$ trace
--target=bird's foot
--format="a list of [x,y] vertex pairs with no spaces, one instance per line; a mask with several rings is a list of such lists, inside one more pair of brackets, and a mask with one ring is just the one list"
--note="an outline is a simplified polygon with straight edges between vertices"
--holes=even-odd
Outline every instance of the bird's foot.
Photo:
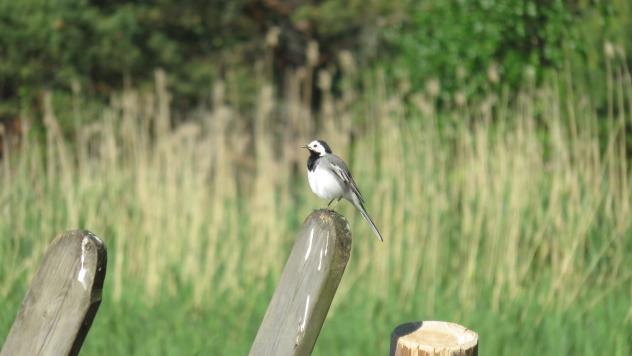
[[[330,200],[327,206],[328,209],[332,211],[335,211],[335,208],[342,197],[338,197]],[[331,207],[332,203],[334,203],[335,200],[336,204],[335,202],[334,207]]]

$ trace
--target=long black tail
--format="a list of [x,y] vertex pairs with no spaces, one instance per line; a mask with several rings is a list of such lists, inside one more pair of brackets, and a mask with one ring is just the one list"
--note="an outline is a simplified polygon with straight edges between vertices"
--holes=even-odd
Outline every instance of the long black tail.
[[354,206],[358,209],[364,218],[369,224],[372,230],[376,236],[379,240],[379,241],[383,242],[383,238],[377,227],[368,213],[364,207],[364,206],[358,197],[356,197],[354,193],[352,196],[353,199],[352,202]]

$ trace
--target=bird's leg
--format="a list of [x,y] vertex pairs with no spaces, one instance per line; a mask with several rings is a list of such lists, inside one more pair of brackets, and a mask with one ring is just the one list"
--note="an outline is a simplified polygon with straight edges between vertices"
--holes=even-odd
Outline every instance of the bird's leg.
[[342,197],[342,196],[340,197],[331,199],[329,202],[327,207],[330,208],[331,204],[335,201],[337,205],[337,201],[338,203]]

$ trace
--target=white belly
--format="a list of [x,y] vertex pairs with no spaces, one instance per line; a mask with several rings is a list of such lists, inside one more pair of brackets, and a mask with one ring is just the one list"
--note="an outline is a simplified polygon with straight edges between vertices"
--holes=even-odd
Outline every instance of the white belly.
[[318,196],[321,198],[329,200],[340,197],[344,194],[344,186],[339,181],[336,175],[328,170],[322,169],[317,166],[314,172],[308,171],[308,179],[311,190]]

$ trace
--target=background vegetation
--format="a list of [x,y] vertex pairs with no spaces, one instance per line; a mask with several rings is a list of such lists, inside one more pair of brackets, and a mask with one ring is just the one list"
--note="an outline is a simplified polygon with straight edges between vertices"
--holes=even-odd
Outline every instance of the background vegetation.
[[[70,126],[70,114],[64,107],[70,106],[72,91],[82,90],[91,101],[104,100],[125,85],[140,86],[151,83],[154,69],[162,68],[170,74],[169,88],[173,107],[185,111],[200,103],[208,103],[208,94],[215,79],[236,75],[244,79],[252,77],[260,63],[253,59],[268,55],[273,58],[274,83],[283,86],[287,72],[307,65],[318,68],[341,69],[337,59],[341,51],[351,51],[361,68],[388,68],[388,78],[406,79],[413,89],[421,89],[427,79],[440,79],[442,99],[458,90],[476,96],[482,88],[501,82],[517,90],[526,76],[536,76],[538,83],[571,60],[581,70],[573,74],[603,77],[604,64],[601,52],[605,43],[613,44],[613,50],[628,53],[631,46],[632,7],[627,0],[599,1],[569,0],[470,0],[429,1],[423,0],[378,0],[362,1],[321,0],[309,1],[243,0],[204,2],[144,1],[51,1],[37,0],[14,1],[2,0],[0,7],[0,114],[41,114],[43,89],[53,90],[62,126]],[[235,80],[245,98],[255,98],[257,90],[252,80]],[[313,44],[320,50],[310,58],[307,50]],[[333,85],[339,89],[336,75]]]
[[17,115],[27,124],[17,145],[3,139],[0,185],[0,339],[6,335],[32,276],[51,238],[65,229],[88,228],[104,239],[108,247],[108,265],[103,302],[83,349],[84,355],[246,355],[300,224],[311,210],[325,205],[309,191],[304,172],[305,153],[296,148],[314,137],[325,138],[349,164],[387,241],[378,244],[364,222],[348,203],[335,206],[350,220],[354,238],[352,257],[314,351],[319,355],[387,354],[391,329],[405,321],[441,319],[460,323],[480,333],[482,354],[598,354],[627,355],[632,354],[632,201],[630,165],[632,116],[632,80],[628,60],[630,8],[628,2],[546,1],[454,1],[330,2],[245,1],[178,4],[168,2],[0,2],[0,92],[6,115]]

